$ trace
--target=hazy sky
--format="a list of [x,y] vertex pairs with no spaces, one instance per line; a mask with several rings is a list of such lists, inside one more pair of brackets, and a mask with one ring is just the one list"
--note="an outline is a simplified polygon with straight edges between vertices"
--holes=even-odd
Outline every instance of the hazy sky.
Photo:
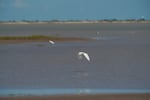
[[112,18],[121,19],[137,19],[141,18],[150,19],[150,0],[0,0],[0,20],[52,20],[56,19],[61,20],[83,20],[88,19],[92,20],[103,19],[114,19]]

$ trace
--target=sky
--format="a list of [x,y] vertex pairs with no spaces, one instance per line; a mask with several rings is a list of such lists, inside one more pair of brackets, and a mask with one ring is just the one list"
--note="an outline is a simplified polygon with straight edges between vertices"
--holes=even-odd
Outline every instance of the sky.
[[0,21],[20,20],[91,20],[110,19],[138,19],[142,18],[146,19],[150,19],[150,0],[0,0]]

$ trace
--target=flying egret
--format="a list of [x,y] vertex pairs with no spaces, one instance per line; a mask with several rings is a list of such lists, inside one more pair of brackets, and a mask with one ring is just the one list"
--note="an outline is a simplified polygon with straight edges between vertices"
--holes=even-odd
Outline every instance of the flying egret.
[[89,61],[90,61],[90,58],[88,54],[84,52],[78,52],[78,56],[80,60],[81,58],[82,60],[83,56]]
[[55,44],[55,42],[50,40],[49,39],[49,43],[54,44]]

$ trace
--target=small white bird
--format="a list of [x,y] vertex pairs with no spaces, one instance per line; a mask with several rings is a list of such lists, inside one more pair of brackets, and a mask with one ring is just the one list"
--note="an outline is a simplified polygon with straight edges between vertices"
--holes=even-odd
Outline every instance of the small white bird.
[[78,52],[78,56],[80,60],[81,58],[82,60],[83,56],[89,61],[90,61],[90,58],[88,54],[84,52]]
[[50,40],[49,39],[49,43],[54,44],[55,44],[55,42]]
[[98,35],[101,33],[99,32],[95,33]]

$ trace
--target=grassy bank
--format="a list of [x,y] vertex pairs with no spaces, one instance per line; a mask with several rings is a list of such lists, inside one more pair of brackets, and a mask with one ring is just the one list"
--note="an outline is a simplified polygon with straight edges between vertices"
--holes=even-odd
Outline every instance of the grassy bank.
[[84,41],[89,40],[91,39],[76,37],[61,37],[51,36],[37,35],[32,35],[30,36],[0,36],[0,43],[17,43],[21,42],[19,43],[24,42],[42,42],[50,40],[55,41]]
[[31,36],[0,36],[0,40],[32,40],[45,39],[50,39],[55,37],[47,36],[37,35],[33,35]]
[[29,36],[0,36],[0,40],[45,40],[54,39],[52,40],[61,39],[58,37],[48,36],[40,35],[33,35]]

